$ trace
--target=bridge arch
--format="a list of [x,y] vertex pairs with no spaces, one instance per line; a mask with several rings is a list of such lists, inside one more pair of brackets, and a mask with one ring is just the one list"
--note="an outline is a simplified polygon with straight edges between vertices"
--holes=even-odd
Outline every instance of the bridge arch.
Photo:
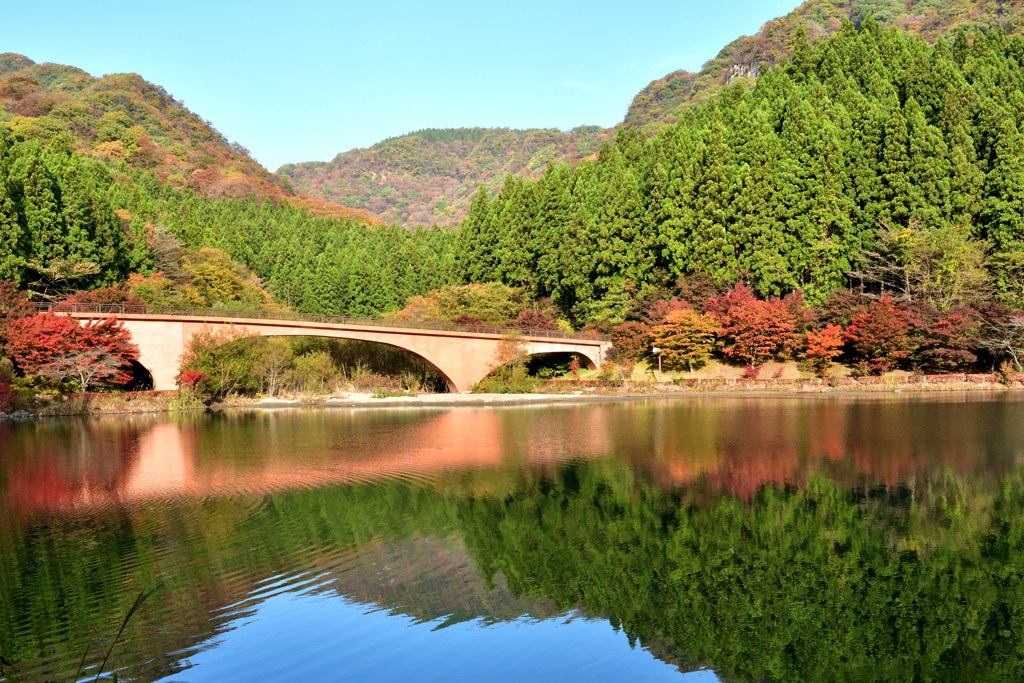
[[403,351],[415,357],[436,373],[447,385],[450,391],[457,392],[458,388],[450,377],[430,359],[410,349],[390,341],[373,341],[342,334],[327,334],[320,332],[313,332],[298,334],[277,332],[272,327],[269,331],[255,330],[257,335],[263,337],[312,337],[328,339],[337,339],[345,341],[361,341],[378,344]]
[[544,351],[533,353],[527,353],[527,359],[528,363],[532,359],[538,359],[552,356],[557,357],[576,358],[580,360],[583,367],[589,370],[596,370],[600,365],[600,359],[595,357],[597,354],[589,354],[583,351],[571,350],[563,351]]

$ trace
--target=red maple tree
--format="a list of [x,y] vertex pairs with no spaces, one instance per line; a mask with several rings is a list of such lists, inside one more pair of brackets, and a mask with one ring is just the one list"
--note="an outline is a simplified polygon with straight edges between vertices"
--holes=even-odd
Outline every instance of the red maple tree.
[[138,349],[131,341],[130,332],[115,318],[81,324],[72,318],[47,312],[16,320],[8,324],[5,351],[25,374],[35,374],[59,381],[70,379],[77,381],[82,391],[93,385],[102,384],[120,385],[131,381],[131,363],[138,360]]
[[797,340],[796,321],[787,304],[779,299],[761,300],[755,298],[752,291],[744,283],[740,283],[724,295],[706,300],[705,310],[715,316],[721,326],[724,340],[723,353],[733,359],[753,366],[778,354],[792,350]]
[[846,332],[846,339],[863,359],[867,369],[878,374],[883,373],[894,368],[898,362],[909,357],[912,350],[908,333],[909,325],[906,314],[897,308],[892,298],[886,296],[872,303],[853,316]]
[[916,355],[925,369],[932,372],[951,372],[962,371],[977,362],[976,349],[979,343],[978,336],[981,324],[977,312],[972,309],[964,307],[958,307],[942,312],[936,311],[912,330],[913,342],[917,345]]
[[621,324],[610,329],[612,342],[618,356],[623,359],[635,360],[648,351],[652,342],[651,330],[646,324],[634,321]]

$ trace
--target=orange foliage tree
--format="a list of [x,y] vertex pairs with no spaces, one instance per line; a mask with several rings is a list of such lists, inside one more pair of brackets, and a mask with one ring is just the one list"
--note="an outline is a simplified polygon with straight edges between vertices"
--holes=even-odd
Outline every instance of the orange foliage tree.
[[670,368],[687,367],[692,374],[695,367],[699,367],[709,360],[717,338],[721,331],[714,316],[689,309],[682,309],[668,313],[661,324],[652,329],[653,344],[661,349],[661,355],[665,364]]
[[612,328],[611,333],[612,343],[619,357],[630,360],[635,360],[642,356],[649,348],[651,344],[651,330],[646,324],[639,322],[627,322]]
[[825,328],[818,330],[809,330],[806,334],[806,342],[807,346],[805,352],[807,360],[814,370],[817,376],[824,377],[828,374],[832,359],[842,354],[842,348],[846,340],[842,328],[836,325],[828,324]]

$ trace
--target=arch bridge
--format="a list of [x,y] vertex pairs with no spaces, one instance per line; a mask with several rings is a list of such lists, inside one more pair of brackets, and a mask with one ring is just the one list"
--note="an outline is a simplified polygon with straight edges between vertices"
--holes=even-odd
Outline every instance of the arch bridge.
[[511,332],[520,332],[527,355],[561,352],[578,355],[589,369],[600,367],[611,344],[609,337],[585,333],[568,333],[558,330],[535,330],[305,314],[288,312],[99,304],[63,303],[39,307],[82,320],[117,319],[131,332],[133,342],[139,347],[139,363],[151,373],[155,390],[174,389],[181,358],[194,334],[203,330],[214,331],[228,328],[251,335],[268,336],[311,336],[375,342],[403,349],[420,358],[446,381],[452,391],[467,391],[498,366],[499,343]]

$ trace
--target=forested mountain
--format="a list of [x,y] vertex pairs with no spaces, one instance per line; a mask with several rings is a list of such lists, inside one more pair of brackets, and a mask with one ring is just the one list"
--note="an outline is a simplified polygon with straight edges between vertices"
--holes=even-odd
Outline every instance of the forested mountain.
[[510,173],[535,178],[551,163],[571,163],[595,155],[603,143],[612,139],[613,131],[593,126],[581,126],[567,133],[554,129],[513,130],[500,128],[426,129],[383,141],[367,149],[356,149],[338,155],[330,162],[309,162],[282,166],[276,173],[299,190],[324,199],[369,212],[386,222],[407,225],[458,225],[464,218],[480,183],[492,183]]
[[[481,191],[459,233],[462,274],[467,281],[500,281],[551,296],[574,321],[621,320],[635,300],[696,272],[723,283],[745,280],[764,297],[799,290],[812,302],[820,302],[833,290],[864,282],[910,296],[925,286],[959,289],[983,267],[999,295],[1016,306],[1024,302],[1024,69],[1024,36],[1008,37],[1003,30],[957,34],[952,44],[941,38],[933,46],[896,28],[884,29],[868,17],[859,31],[847,20],[838,34],[813,46],[798,32],[793,60],[762,74],[753,89],[737,83],[723,91],[722,99],[694,109],[650,139],[632,128],[619,132],[615,145],[603,148],[596,161],[550,167],[538,181],[511,177],[493,201]],[[965,287],[979,299],[989,297],[983,286]]]
[[403,307],[407,299],[454,281],[454,233],[446,230],[411,230],[310,213],[308,209],[247,195],[244,199],[216,198],[162,180],[151,170],[140,170],[77,150],[65,132],[44,143],[35,139],[19,141],[0,124],[0,281],[12,281],[38,298],[59,298],[77,290],[122,288],[104,293],[107,302],[129,293],[121,283],[130,278],[130,293],[150,303],[252,308],[263,305],[258,287],[267,286],[281,303],[307,311],[371,315]]
[[[383,142],[368,149],[357,149],[342,153],[329,162],[310,162],[284,165],[276,173],[310,195],[368,211],[388,223],[458,225],[465,216],[477,186],[483,182],[493,189],[509,173],[535,179],[549,163],[572,162],[593,154],[601,143],[614,135],[614,131],[583,127],[567,133],[556,130],[455,129],[439,136],[440,131],[426,130]],[[987,31],[998,26],[1012,36],[1024,26],[1024,3],[995,0],[808,0],[786,16],[765,23],[755,35],[741,37],[728,44],[698,72],[676,71],[652,82],[635,96],[621,125],[644,127],[650,135],[660,124],[676,122],[686,109],[719,98],[724,88],[737,82],[750,89],[762,68],[771,69],[791,57],[796,33],[801,29],[812,44],[840,31],[843,18],[851,21],[857,29],[869,15],[885,27],[894,26],[933,43],[940,35],[950,39],[956,29]]]
[[47,141],[65,134],[80,152],[124,163],[128,168],[150,170],[162,181],[216,197],[246,198],[251,194],[280,203],[285,202],[330,215],[346,215],[369,221],[367,215],[295,192],[285,181],[265,170],[239,143],[230,143],[208,122],[199,117],[161,88],[134,74],[111,74],[97,79],[78,68],[49,63],[37,64],[23,55],[4,53],[0,55],[0,125],[9,130],[15,140]]
[[[498,195],[479,188],[461,231],[358,227],[348,221],[319,218],[285,204],[214,200],[160,180],[158,174],[75,150],[65,132],[45,143],[8,134],[0,155],[5,206],[9,256],[1,248],[3,278],[21,281],[72,263],[92,263],[99,271],[80,280],[91,287],[162,269],[153,241],[165,233],[193,248],[219,247],[269,285],[281,302],[314,312],[372,316],[403,307],[409,298],[447,284],[499,282],[522,289],[530,299],[552,298],[559,313],[576,327],[623,320],[647,297],[670,296],[679,279],[698,273],[722,287],[744,279],[762,297],[802,290],[808,302],[822,302],[833,290],[866,280],[895,292],[928,287],[949,290],[942,301],[988,296],[988,283],[1008,304],[1024,304],[1024,69],[1024,38],[997,29],[934,44],[867,19],[859,32],[847,21],[838,34],[812,45],[798,32],[794,58],[761,75],[753,89],[739,84],[650,137],[626,128],[592,160],[549,166],[537,180],[510,175]],[[430,131],[381,144],[396,160],[416,144],[444,148],[503,140],[503,131]]]
[[858,29],[869,16],[884,26],[895,26],[912,35],[920,35],[932,43],[940,36],[950,37],[956,29],[988,31],[999,26],[1011,36],[1024,28],[1024,3],[998,0],[854,0],[807,0],[789,14],[765,23],[755,35],[740,37],[725,46],[715,58],[705,63],[700,72],[676,71],[652,82],[635,97],[625,117],[625,125],[647,126],[676,121],[685,109],[718,96],[723,88],[739,80],[749,86],[764,67],[770,69],[792,56],[794,38],[801,28],[812,43],[840,31],[843,19],[850,20]]

